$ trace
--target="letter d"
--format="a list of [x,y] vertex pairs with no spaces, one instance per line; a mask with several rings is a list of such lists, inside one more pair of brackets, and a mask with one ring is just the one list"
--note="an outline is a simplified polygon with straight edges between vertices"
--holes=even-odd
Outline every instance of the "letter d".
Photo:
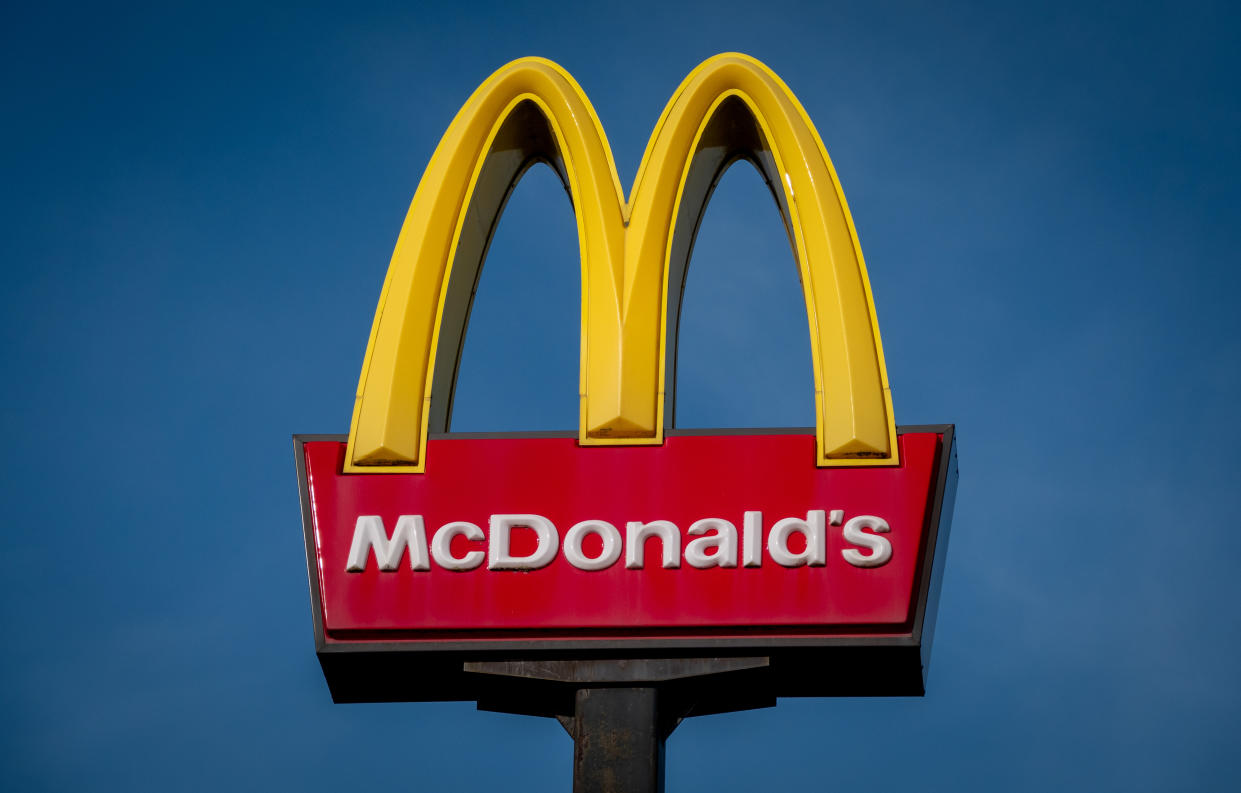
[[[826,540],[825,511],[821,510],[808,511],[806,521],[795,518],[786,518],[777,522],[772,528],[768,540],[768,553],[776,563],[785,567],[814,566],[823,566],[826,562]],[[789,536],[794,532],[803,534],[807,546],[801,553],[791,553],[788,547]]]
[[[488,570],[531,570],[545,567],[555,559],[559,545],[559,535],[553,524],[545,517],[529,514],[491,515],[489,522],[489,537]],[[515,557],[510,554],[510,532],[513,527],[528,527],[536,532],[538,540],[536,550],[530,556]]]

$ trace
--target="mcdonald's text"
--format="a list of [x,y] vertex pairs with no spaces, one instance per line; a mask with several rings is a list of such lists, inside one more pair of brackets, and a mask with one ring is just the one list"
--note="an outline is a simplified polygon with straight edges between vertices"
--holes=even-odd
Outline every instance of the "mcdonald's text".
[[[358,516],[346,566],[347,572],[363,573],[371,557],[380,571],[397,572],[404,557],[411,572],[429,572],[432,559],[442,569],[463,572],[483,567],[497,571],[528,571],[541,569],[556,561],[560,549],[566,562],[579,570],[600,571],[620,562],[623,551],[625,570],[645,569],[648,540],[658,541],[660,566],[666,570],[681,567],[683,538],[679,527],[667,520],[626,522],[624,538],[615,525],[603,520],[584,520],[573,525],[563,538],[551,520],[536,514],[490,515],[487,534],[475,522],[453,521],[442,525],[429,540],[423,515],[401,515],[389,534],[380,515]],[[840,558],[858,568],[880,567],[892,557],[892,545],[883,535],[892,529],[880,516],[861,515],[844,522],[842,510],[809,510],[804,518],[787,517],[774,522],[766,536],[766,552],[773,562],[786,568],[826,566],[827,525],[842,527],[842,536],[853,545],[840,551]],[[722,518],[703,518],[689,525],[683,558],[687,566],[701,569],[738,567],[739,548],[742,568],[757,568],[763,564],[763,517],[760,511],[745,511],[740,536],[734,523]],[[534,536],[534,548],[525,553],[513,552],[513,531],[529,530]],[[457,537],[479,546],[459,554],[452,549]]]

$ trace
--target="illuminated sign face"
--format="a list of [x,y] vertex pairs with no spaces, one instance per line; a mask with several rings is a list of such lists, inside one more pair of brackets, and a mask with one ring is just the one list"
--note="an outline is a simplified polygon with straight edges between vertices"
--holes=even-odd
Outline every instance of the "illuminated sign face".
[[[952,427],[896,428],[875,313],[859,245],[838,180],[814,127],[789,89],[767,67],[741,54],[724,54],[705,61],[678,87],[655,128],[628,203],[624,202],[608,145],[590,103],[568,73],[544,59],[515,60],[488,78],[457,114],[431,159],[402,228],[377,308],[348,436],[299,436],[296,440],[318,652],[337,700],[476,698],[464,663],[480,658],[765,656],[776,669],[803,670],[814,664],[857,664],[848,676],[808,681],[794,674],[778,693],[921,693],[956,476]],[[675,350],[676,314],[695,228],[719,174],[739,157],[751,160],[767,177],[793,243],[806,301],[816,392],[815,429],[708,433],[665,428],[665,407],[674,397],[665,378],[668,350]],[[531,162],[550,162],[573,197],[582,257],[581,411],[577,434],[451,435],[447,426],[472,289],[505,198]],[[382,670],[414,670],[397,685]]]

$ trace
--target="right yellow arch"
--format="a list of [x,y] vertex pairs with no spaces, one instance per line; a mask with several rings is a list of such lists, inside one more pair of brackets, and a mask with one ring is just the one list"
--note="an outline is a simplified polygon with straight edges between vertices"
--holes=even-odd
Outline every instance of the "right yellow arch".
[[399,236],[376,313],[359,384],[345,466],[351,472],[424,471],[426,435],[432,425],[444,430],[471,293],[493,228],[512,187],[533,161],[547,161],[558,172],[574,203],[582,261],[582,319],[579,441],[584,445],[662,444],[668,329],[678,307],[669,308],[670,287],[683,279],[697,224],[721,171],[739,157],[752,161],[771,185],[798,262],[809,322],[816,397],[817,463],[822,466],[899,464],[889,387],[872,296],[858,240],[840,185],[823,144],[800,103],[778,77],[756,59],[729,52],[709,59],[689,74],[668,103],[649,142],[628,203],[624,202],[609,145],[592,106],[569,74],[551,61],[526,57],[502,67],[477,89],[450,125],[425,172]]

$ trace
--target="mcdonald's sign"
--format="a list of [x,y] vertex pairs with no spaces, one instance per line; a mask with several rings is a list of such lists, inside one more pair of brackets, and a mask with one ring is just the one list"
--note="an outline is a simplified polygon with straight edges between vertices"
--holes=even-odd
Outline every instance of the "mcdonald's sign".
[[[473,93],[452,121],[430,160],[401,229],[376,310],[348,436],[295,436],[317,652],[337,701],[482,698],[472,662],[606,657],[619,659],[760,657],[769,694],[922,694],[956,477],[953,426],[896,427],[869,279],[844,195],[820,137],[796,97],[772,70],[748,56],[729,53],[702,62],[677,88],[655,127],[627,202],[599,118],[574,78],[551,61],[527,57],[502,66]],[[765,176],[786,225],[804,291],[814,370],[814,429],[699,431],[666,427],[674,397],[667,361],[675,347],[679,301],[695,231],[720,173],[743,158]],[[572,198],[581,254],[580,422],[576,433],[465,434],[448,432],[453,392],[473,290],[496,222],[514,185],[535,161],[551,164]]]

